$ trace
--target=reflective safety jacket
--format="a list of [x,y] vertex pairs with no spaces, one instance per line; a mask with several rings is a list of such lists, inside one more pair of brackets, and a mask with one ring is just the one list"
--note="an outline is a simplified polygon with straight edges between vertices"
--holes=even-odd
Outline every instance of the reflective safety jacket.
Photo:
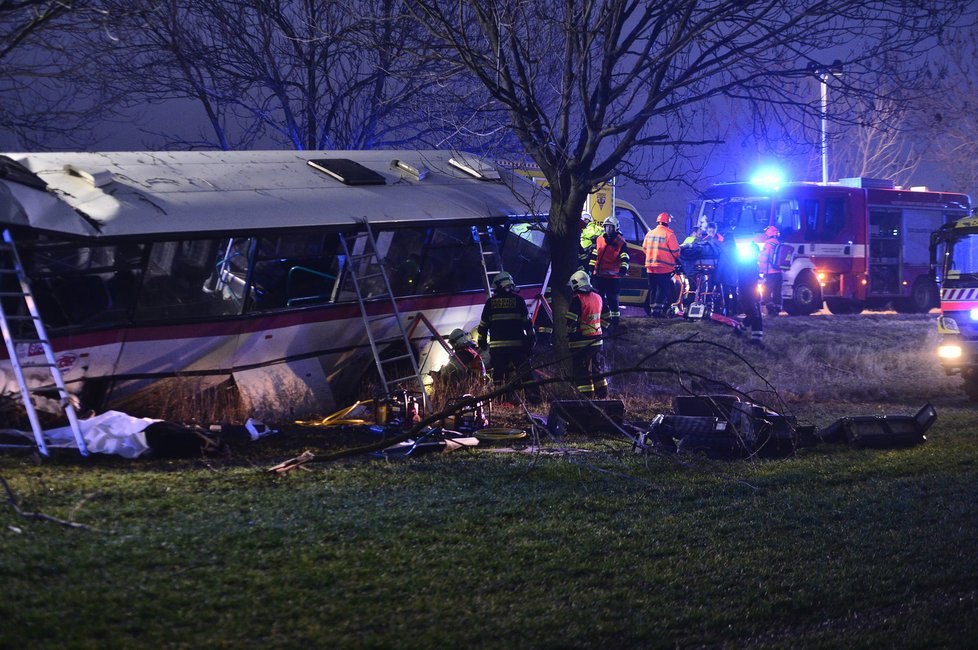
[[621,234],[616,232],[610,241],[607,234],[598,237],[595,247],[592,253],[589,266],[591,274],[607,278],[618,278],[622,272],[627,272],[629,267],[629,256],[624,238]]
[[591,221],[586,224],[581,233],[580,240],[579,263],[582,268],[586,267],[597,238],[604,233],[603,226],[595,221]]
[[607,327],[610,321],[610,314],[604,306],[601,296],[592,290],[582,292],[575,292],[571,299],[566,316],[567,320],[569,346],[571,350],[592,346],[603,346],[602,328]]
[[758,265],[761,274],[769,274],[782,273],[782,269],[778,265],[776,257],[776,253],[777,247],[780,243],[777,237],[767,236],[761,234],[755,241],[760,244],[760,252],[758,258]]
[[679,244],[674,232],[667,226],[660,223],[646,234],[643,243],[643,251],[645,255],[645,268],[650,273],[665,273],[673,271],[679,259]]
[[531,347],[535,336],[524,298],[512,291],[504,290],[498,292],[488,299],[484,307],[477,333],[481,347],[488,341],[489,349]]

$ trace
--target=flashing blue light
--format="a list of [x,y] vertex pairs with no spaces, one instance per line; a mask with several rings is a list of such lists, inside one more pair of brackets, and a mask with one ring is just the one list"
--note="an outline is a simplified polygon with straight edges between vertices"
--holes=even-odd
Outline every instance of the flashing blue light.
[[737,241],[736,244],[737,254],[738,260],[748,262],[756,260],[759,252],[758,246],[755,242],[747,240]]
[[784,182],[783,174],[780,170],[772,168],[769,168],[758,171],[755,175],[751,177],[750,182],[755,185],[762,188],[772,190],[777,190]]

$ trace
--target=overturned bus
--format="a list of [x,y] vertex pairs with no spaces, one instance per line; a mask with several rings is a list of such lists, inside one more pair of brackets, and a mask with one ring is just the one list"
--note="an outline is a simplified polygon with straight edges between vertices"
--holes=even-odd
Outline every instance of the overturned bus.
[[[543,235],[550,198],[534,183],[468,154],[446,151],[199,152],[11,153],[0,156],[0,228],[16,250],[65,386],[88,408],[119,407],[165,379],[190,377],[202,387],[233,385],[251,413],[289,416],[329,409],[353,399],[372,366],[381,337],[367,336],[372,322],[386,329],[424,322],[430,327],[408,327],[408,338],[420,366],[437,366],[439,349],[431,350],[432,330],[472,329],[479,320],[489,284],[487,261],[493,255],[515,278],[528,301],[538,296],[550,266]],[[10,272],[1,276],[7,351],[0,360],[0,391],[17,394],[16,364],[32,390],[43,389],[51,373],[23,360],[41,359],[42,347],[21,330],[31,324],[17,301],[17,278]]]

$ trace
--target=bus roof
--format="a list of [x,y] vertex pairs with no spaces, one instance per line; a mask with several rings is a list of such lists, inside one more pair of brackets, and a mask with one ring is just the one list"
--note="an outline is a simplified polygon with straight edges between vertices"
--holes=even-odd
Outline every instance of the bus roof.
[[[453,221],[543,215],[549,210],[549,195],[534,184],[515,174],[480,165],[486,161],[464,153],[449,151],[284,151],[37,153],[0,153],[0,222],[0,226],[25,226],[52,232],[89,237],[146,236],[176,233],[229,232],[350,224],[365,218],[372,223]],[[308,161],[325,160],[336,162],[341,174],[331,174],[332,162],[312,167]]]

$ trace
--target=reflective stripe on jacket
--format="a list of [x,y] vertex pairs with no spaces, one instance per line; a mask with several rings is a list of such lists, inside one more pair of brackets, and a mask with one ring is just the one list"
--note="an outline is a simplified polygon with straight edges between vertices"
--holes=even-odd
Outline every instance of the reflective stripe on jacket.
[[678,241],[673,231],[665,225],[660,223],[646,234],[643,243],[643,250],[646,259],[645,264],[646,270],[650,273],[660,273],[671,272],[675,267],[679,259],[679,248]]
[[615,237],[608,244],[607,235],[603,235],[597,239],[595,248],[591,255],[590,264],[591,273],[601,277],[612,278],[618,278],[621,271],[627,271],[629,267],[629,255],[626,249],[626,241],[620,233],[615,233]]
[[532,327],[525,301],[519,294],[509,291],[500,291],[487,300],[477,332],[480,341],[484,344],[488,337],[489,348],[510,348],[528,346],[533,336]]
[[602,327],[607,325],[610,320],[610,314],[605,308],[600,295],[592,290],[585,292],[575,292],[571,299],[566,316],[567,317],[569,348],[574,349],[591,346],[599,346],[603,345],[602,336]]

